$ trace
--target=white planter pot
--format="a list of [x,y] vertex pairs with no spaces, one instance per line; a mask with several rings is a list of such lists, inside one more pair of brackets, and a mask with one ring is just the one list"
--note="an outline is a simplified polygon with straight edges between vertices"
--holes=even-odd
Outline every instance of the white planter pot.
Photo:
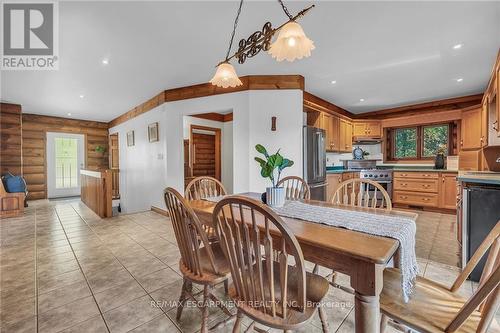
[[283,187],[267,187],[266,190],[266,197],[267,205],[271,206],[272,207],[281,207],[284,205],[285,201],[285,192]]

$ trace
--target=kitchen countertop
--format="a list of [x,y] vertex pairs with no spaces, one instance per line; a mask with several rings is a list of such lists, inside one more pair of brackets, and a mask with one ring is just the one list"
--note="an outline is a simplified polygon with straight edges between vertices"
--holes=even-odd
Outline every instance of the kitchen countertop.
[[468,183],[485,184],[496,185],[500,185],[500,173],[496,172],[468,172],[460,172],[459,176],[457,177],[458,181]]
[[[386,169],[394,171],[420,172],[443,172],[458,173],[458,170],[436,169],[429,167],[421,167],[423,168],[415,167],[394,167],[380,166],[376,166],[378,167],[376,168],[381,170]],[[342,169],[342,167],[327,167],[327,174],[340,174],[348,172],[359,172],[359,170],[354,170]]]

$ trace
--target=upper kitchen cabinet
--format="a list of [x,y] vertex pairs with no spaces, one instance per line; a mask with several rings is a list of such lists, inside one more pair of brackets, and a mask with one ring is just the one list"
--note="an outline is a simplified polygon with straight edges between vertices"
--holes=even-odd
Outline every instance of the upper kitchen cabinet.
[[326,133],[326,151],[339,151],[339,117],[326,113],[322,113],[321,118],[322,120],[320,124],[320,128],[324,129]]
[[381,125],[380,121],[373,121],[354,121],[353,126],[353,137],[355,141],[367,139],[380,139],[382,136],[382,132]]
[[462,150],[466,150],[481,149],[485,140],[482,123],[483,117],[482,108],[477,108],[469,109],[462,111],[461,138],[460,145]]
[[339,134],[339,151],[342,152],[352,152],[352,145],[353,127],[351,122],[347,120],[343,119],[340,119]]

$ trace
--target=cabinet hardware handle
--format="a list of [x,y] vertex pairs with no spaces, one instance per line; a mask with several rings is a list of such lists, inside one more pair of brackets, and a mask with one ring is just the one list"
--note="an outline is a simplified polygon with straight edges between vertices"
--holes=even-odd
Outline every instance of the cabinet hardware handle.
[[423,198],[423,201],[429,201],[431,199],[427,198]]

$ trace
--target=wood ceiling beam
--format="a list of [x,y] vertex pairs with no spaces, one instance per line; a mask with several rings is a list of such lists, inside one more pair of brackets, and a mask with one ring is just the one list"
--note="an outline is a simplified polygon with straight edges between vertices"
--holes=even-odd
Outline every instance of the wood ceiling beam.
[[429,112],[437,112],[461,109],[480,104],[484,94],[475,94],[477,95],[472,95],[445,99],[422,103],[404,106],[381,110],[354,115],[354,119],[383,119],[415,115],[420,115]]
[[145,113],[166,102],[169,102],[216,95],[236,92],[250,90],[297,89],[304,90],[304,77],[300,75],[252,75],[239,77],[243,84],[240,86],[232,88],[222,88],[215,86],[210,83],[206,83],[166,90],[162,92],[143,103],[114,119],[108,123],[110,128],[136,117],[141,114]]

